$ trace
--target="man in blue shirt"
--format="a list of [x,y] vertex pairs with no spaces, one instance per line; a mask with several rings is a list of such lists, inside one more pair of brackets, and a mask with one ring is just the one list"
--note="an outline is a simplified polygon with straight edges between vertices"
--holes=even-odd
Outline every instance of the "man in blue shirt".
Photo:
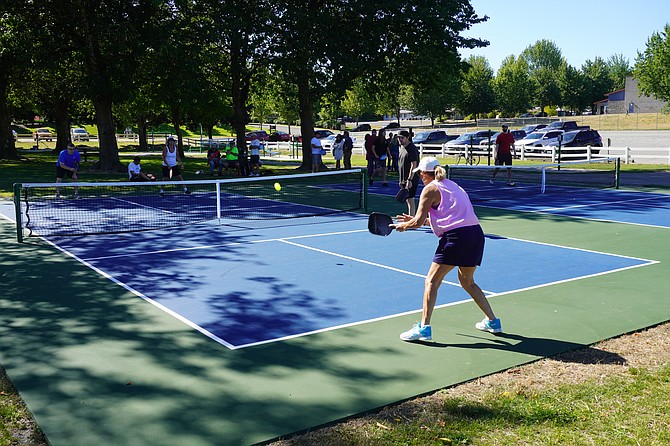
[[[76,182],[78,179],[77,172],[80,162],[80,155],[73,143],[69,142],[66,150],[61,151],[61,152],[56,163],[56,183],[61,183],[66,176]],[[57,185],[56,190],[56,199],[60,198],[60,189]],[[78,191],[78,187],[75,187],[75,198],[79,198]]]

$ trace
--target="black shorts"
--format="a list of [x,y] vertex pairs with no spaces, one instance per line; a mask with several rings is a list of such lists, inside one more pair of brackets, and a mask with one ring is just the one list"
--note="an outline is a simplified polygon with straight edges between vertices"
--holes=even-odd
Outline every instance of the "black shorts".
[[260,155],[250,155],[250,159],[249,161],[251,165],[261,165],[260,160]]
[[181,171],[179,165],[177,165],[170,167],[166,166],[162,166],[162,172],[163,178],[169,178],[170,176],[170,169],[172,169],[172,176],[175,177],[181,175]]
[[494,164],[498,166],[503,165],[512,165],[512,156],[511,152],[506,154],[499,154],[496,158],[494,162]]
[[475,226],[460,227],[447,232],[441,237],[433,259],[434,263],[449,265],[468,267],[472,267],[481,265],[484,249],[484,235],[480,225],[473,225]]
[[56,178],[62,179],[67,176],[68,178],[72,179],[74,172],[69,170],[64,169],[60,166],[56,166]]

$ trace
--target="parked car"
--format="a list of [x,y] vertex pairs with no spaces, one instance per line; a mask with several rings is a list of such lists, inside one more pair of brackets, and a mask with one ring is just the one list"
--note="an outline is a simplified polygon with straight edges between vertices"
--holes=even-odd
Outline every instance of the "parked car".
[[385,126],[382,128],[386,130],[394,129],[398,129],[400,128],[400,124],[397,122],[390,122]]
[[591,126],[579,126],[576,121],[556,121],[549,124],[546,128],[554,130],[562,130],[566,132],[570,131],[579,130],[589,130]]
[[470,132],[465,133],[457,138],[450,141],[446,143],[446,149],[454,149],[459,148],[463,146],[474,145],[479,145],[483,142],[493,137],[494,132],[490,130],[482,130],[478,131]]
[[[330,151],[337,135],[336,134],[332,134],[322,139],[321,140],[322,146],[325,150]],[[356,138],[352,136],[350,136],[354,145],[356,144]]]
[[[331,135],[335,135],[333,134],[335,133],[330,130],[314,130],[314,136],[318,139],[322,139],[326,138]],[[301,135],[299,136],[298,137],[298,142],[302,142],[302,135]]]
[[[562,147],[584,147],[588,146],[595,147],[603,147],[602,139],[599,133],[595,130],[588,129],[590,130],[580,130],[565,132],[562,139],[561,144]],[[591,149],[593,154],[598,154],[600,150],[594,149],[596,150]],[[582,151],[572,152],[573,153],[586,153],[586,150]]]
[[526,137],[527,135],[526,131],[522,129],[516,129],[510,131],[514,137],[515,141],[521,140],[522,139]]
[[38,141],[38,137],[41,140],[52,141],[55,135],[53,134],[49,128],[38,128],[33,134],[33,139]]
[[524,139],[520,140],[515,143],[515,148],[519,150],[523,150],[526,152],[545,152],[542,148],[550,146],[558,146],[558,137],[565,133],[561,130],[551,130],[547,131],[541,130],[540,131],[529,133]]
[[247,132],[245,135],[247,141],[250,141],[252,138],[252,134],[256,134],[259,140],[263,141],[267,141],[269,137],[268,133],[266,131],[262,130],[256,130],[258,131]]
[[281,141],[283,142],[290,141],[291,139],[291,135],[285,132],[281,131],[277,131],[269,135],[268,140],[268,141],[277,142]]
[[432,131],[427,131],[418,133],[413,137],[412,142],[416,144],[443,144],[456,139],[459,135],[448,135],[445,131],[441,130],[436,130]]
[[548,126],[545,124],[533,124],[531,125],[527,125],[522,128],[526,133],[527,134],[537,131],[546,127]]
[[314,132],[314,136],[319,139],[323,139],[331,135],[335,135],[333,134],[335,133],[330,130],[315,130]]
[[72,128],[71,131],[71,135],[72,141],[88,141],[90,140],[90,136],[88,132],[83,128]]
[[371,131],[372,129],[370,125],[365,123],[363,124],[359,124],[358,126],[354,127],[352,131],[354,132],[358,132]]

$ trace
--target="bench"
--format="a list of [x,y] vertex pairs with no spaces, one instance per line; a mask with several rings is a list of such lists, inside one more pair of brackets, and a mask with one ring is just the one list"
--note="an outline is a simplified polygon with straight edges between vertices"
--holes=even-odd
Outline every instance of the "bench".
[[79,151],[82,156],[83,161],[86,162],[88,161],[88,156],[99,156],[100,153],[98,149],[80,148]]

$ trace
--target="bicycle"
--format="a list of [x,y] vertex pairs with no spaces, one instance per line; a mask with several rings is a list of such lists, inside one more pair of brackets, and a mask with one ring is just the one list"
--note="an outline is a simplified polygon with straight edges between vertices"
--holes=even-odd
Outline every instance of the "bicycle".
[[473,147],[464,147],[464,151],[458,153],[456,161],[457,165],[461,163],[461,160],[464,160],[465,164],[474,165],[479,165],[481,160],[481,155],[474,152]]

